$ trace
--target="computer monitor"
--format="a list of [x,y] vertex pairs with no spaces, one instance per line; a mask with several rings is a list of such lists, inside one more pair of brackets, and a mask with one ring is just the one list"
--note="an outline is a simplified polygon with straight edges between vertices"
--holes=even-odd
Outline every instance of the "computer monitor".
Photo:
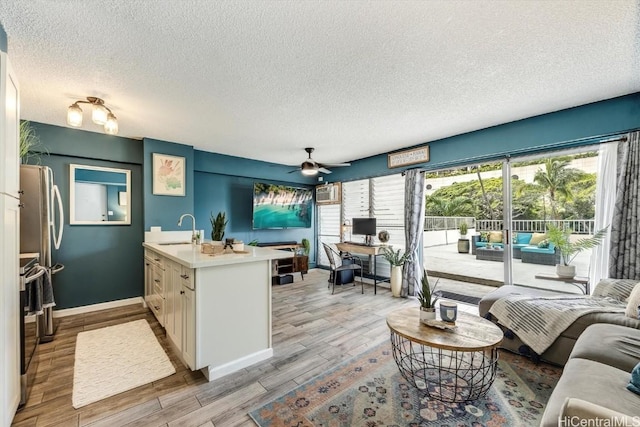
[[376,236],[376,218],[352,218],[352,235],[359,235]]

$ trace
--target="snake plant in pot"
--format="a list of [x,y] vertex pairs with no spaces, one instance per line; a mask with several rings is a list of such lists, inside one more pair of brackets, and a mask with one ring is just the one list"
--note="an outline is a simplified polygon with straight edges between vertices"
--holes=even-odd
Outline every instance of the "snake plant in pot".
[[571,228],[563,230],[552,224],[548,224],[547,229],[548,241],[555,246],[560,255],[560,264],[556,264],[556,273],[559,277],[572,278],[576,275],[575,266],[571,264],[575,258],[581,251],[597,247],[605,236],[609,226],[604,227],[596,232],[590,237],[578,239],[572,242],[570,239],[572,232]]
[[401,297],[402,275],[403,267],[410,254],[407,252],[401,255],[401,250],[394,251],[389,247],[383,247],[382,254],[385,259],[391,265],[391,275],[390,279],[392,295],[394,297]]
[[212,227],[212,231],[211,236],[212,240],[217,242],[221,242],[224,236],[225,232],[225,228],[228,222],[226,219],[226,214],[221,211],[214,218],[213,212],[211,212],[210,220]]
[[421,290],[417,293],[417,297],[420,303],[420,320],[424,323],[428,320],[435,320],[436,314],[435,305],[439,297],[434,293],[438,284],[439,278],[436,282],[432,289],[430,285],[426,270],[425,269],[421,281]]

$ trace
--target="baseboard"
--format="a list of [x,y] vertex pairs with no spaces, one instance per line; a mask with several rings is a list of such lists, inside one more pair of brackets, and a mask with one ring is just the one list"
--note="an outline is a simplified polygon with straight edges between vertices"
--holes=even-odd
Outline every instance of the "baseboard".
[[56,318],[92,312],[102,310],[120,307],[135,304],[144,304],[143,297],[136,297],[113,301],[72,308],[53,311],[53,317]]
[[252,365],[261,361],[269,359],[273,356],[273,348],[268,348],[227,363],[213,368],[209,366],[201,369],[202,372],[209,382],[239,370]]

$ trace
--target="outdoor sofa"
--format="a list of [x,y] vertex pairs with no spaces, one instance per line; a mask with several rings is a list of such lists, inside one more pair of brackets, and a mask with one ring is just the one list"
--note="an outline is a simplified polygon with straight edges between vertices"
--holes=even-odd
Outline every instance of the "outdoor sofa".
[[[513,258],[520,259],[524,263],[530,263],[546,265],[556,265],[560,260],[560,256],[552,242],[546,242],[546,233],[514,232],[512,242]],[[490,242],[491,246],[503,248],[504,244],[502,241],[502,232],[487,232],[481,233],[481,237],[475,243],[475,248],[485,248]]]

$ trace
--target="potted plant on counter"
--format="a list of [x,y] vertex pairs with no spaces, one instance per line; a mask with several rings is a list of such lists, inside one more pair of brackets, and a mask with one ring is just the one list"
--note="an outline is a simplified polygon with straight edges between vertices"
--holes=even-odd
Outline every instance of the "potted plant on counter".
[[571,229],[562,230],[558,227],[552,224],[548,224],[547,228],[548,242],[553,244],[560,255],[560,263],[556,265],[556,273],[559,277],[568,278],[573,278],[576,274],[575,269],[575,265],[571,265],[577,254],[584,250],[597,247],[605,236],[609,226],[599,230],[591,237],[579,239],[572,243],[570,239],[572,233]]
[[382,250],[382,254],[385,259],[391,265],[391,275],[390,280],[392,295],[394,297],[400,297],[402,284],[402,270],[404,265],[410,254],[406,252],[400,256],[401,249],[394,252],[390,247],[384,247]]
[[420,303],[420,320],[424,323],[429,320],[436,320],[436,314],[435,305],[439,297],[433,293],[438,285],[439,278],[431,289],[426,270],[424,270],[422,279],[421,280],[421,290],[418,292],[417,297]]
[[224,237],[225,232],[225,228],[228,222],[226,219],[226,214],[221,211],[214,218],[213,212],[211,212],[210,221],[212,226],[212,230],[211,237],[214,242],[221,242]]

